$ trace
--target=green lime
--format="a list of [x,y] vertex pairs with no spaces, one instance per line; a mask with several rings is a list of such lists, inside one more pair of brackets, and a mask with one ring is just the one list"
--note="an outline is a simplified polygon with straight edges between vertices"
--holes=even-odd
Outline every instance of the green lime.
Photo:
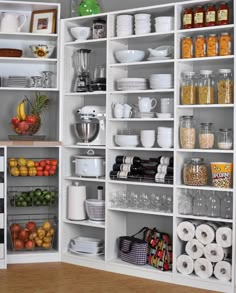
[[26,201],[22,201],[21,204],[24,208],[25,207],[27,206],[27,202]]

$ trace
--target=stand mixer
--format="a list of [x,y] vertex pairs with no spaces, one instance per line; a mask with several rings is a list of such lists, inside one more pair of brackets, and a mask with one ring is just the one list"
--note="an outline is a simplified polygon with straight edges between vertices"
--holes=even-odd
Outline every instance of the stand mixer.
[[105,145],[105,138],[106,140],[105,133],[106,129],[105,125],[106,113],[105,107],[101,106],[85,106],[77,110],[77,112],[79,116],[79,121],[74,124],[74,128],[76,135],[79,139],[79,141],[76,145]]

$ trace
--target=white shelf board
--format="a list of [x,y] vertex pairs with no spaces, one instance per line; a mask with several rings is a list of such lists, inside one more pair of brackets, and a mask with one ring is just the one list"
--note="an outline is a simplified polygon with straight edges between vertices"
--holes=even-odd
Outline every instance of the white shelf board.
[[9,63],[7,64],[14,63],[14,64],[17,63],[30,64],[34,64],[41,63],[39,64],[48,63],[55,63],[59,60],[55,58],[40,58],[16,57],[0,57],[0,63]]
[[108,147],[108,149],[113,150],[126,150],[143,151],[152,151],[157,152],[155,151],[168,152],[172,152],[175,150],[172,148],[159,148],[155,147],[151,148],[137,147]]
[[56,262],[60,261],[60,256],[58,251],[54,250],[46,250],[42,251],[37,250],[33,251],[20,251],[16,252],[8,251],[7,254],[7,263],[9,264],[33,263],[52,262]]
[[88,220],[74,221],[66,219],[63,222],[70,224],[80,225],[82,226],[86,226],[100,228],[105,229],[105,222],[103,223],[96,223]]
[[212,186],[196,186],[180,185],[176,185],[176,188],[184,189],[201,190],[219,191],[224,192],[232,192],[235,190],[232,188],[216,188]]
[[198,28],[187,29],[183,29],[177,30],[177,34],[182,34],[189,35],[187,34],[199,33],[216,32],[220,30],[227,31],[228,29],[232,29],[234,28],[234,24],[230,24],[228,25],[214,26]]
[[84,96],[99,95],[106,95],[106,91],[96,91],[92,92],[67,92],[63,94],[66,96]]
[[131,63],[119,63],[111,64],[108,66],[114,68],[118,67],[135,66],[143,66],[161,64],[174,63],[174,59],[170,59],[166,60],[150,61],[133,62]]
[[134,181],[118,180],[113,180],[109,179],[108,182],[109,183],[115,184],[130,185],[147,186],[156,187],[173,188],[173,185],[171,184],[164,184],[152,182],[143,182],[145,181],[140,182]]
[[27,40],[42,39],[55,40],[58,38],[58,34],[50,34],[32,33],[21,32],[15,33],[6,33],[0,32],[0,39],[4,39],[21,40]]
[[84,260],[86,259],[92,261],[104,262],[104,255],[81,255],[74,253],[67,251],[69,252],[63,253],[63,256],[69,255],[67,256],[74,257],[77,261],[78,259],[78,266],[79,264],[79,260]]
[[97,178],[85,177],[71,176],[67,176],[63,178],[66,180],[79,181],[97,182],[106,182],[105,178]]
[[100,149],[105,150],[106,148],[106,146],[102,146],[90,145],[62,145],[66,148],[79,149]]
[[63,45],[68,46],[75,46],[79,47],[78,46],[83,44],[87,44],[102,43],[107,41],[107,38],[103,38],[101,39],[92,39],[81,41],[82,40],[77,40],[69,42],[67,42]]
[[80,17],[82,16],[78,16],[67,18],[66,19],[67,22],[71,22],[70,23],[75,21],[77,25],[78,23],[78,21],[91,20],[92,18],[96,18],[96,19],[98,18],[107,17],[108,14],[106,13],[98,13],[100,14],[87,15]]
[[190,109],[195,108],[234,108],[234,104],[203,104],[199,105],[177,105],[177,108],[181,109],[185,109],[190,108]]
[[214,221],[218,222],[233,223],[233,219],[216,218],[210,217],[202,216],[186,215],[178,214],[175,216],[179,218],[190,219],[196,219],[204,221]]
[[30,88],[26,88],[10,87],[0,87],[0,91],[34,91],[35,93],[35,91],[39,92],[37,91],[41,92],[50,91],[54,92],[55,91],[59,91],[59,89],[57,88],[36,88],[34,87]]
[[202,153],[212,153],[227,154],[225,153],[229,154],[233,154],[234,152],[234,150],[230,150],[214,149],[177,149],[177,152],[185,152],[183,153],[187,152],[190,153],[194,152],[195,154],[195,152]]
[[194,62],[205,61],[203,62],[210,61],[222,61],[230,59],[233,59],[234,57],[234,55],[230,55],[228,56],[223,56],[209,57],[193,58],[187,58],[185,59],[181,58],[177,59],[177,62],[185,62],[183,63],[190,62]]
[[109,39],[110,41],[123,40],[133,39],[140,38],[151,38],[160,36],[160,37],[164,36],[168,37],[170,36],[174,36],[174,31],[169,31],[171,32],[164,32],[162,33],[158,32],[154,32],[146,34],[138,35],[133,35],[122,37],[112,37]]
[[125,208],[117,208],[111,207],[109,208],[108,209],[108,210],[112,210],[115,211],[131,213],[146,214],[160,216],[172,217],[173,215],[173,213],[161,212],[154,211],[148,210],[133,209]]
[[141,90],[125,91],[110,91],[110,94],[134,94],[138,93],[137,94],[141,93],[145,94],[152,93],[169,93],[174,92],[174,89],[172,88],[170,89],[153,89]]
[[110,120],[108,121],[117,122],[159,122],[157,121],[164,122],[170,122],[174,121],[174,118],[120,118],[122,119],[115,118],[111,118],[107,120]]

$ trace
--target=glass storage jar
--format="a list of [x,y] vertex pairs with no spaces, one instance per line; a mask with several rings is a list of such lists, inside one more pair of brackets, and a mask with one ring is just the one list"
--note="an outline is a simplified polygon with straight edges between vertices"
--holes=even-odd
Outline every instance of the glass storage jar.
[[204,35],[197,35],[195,41],[195,57],[198,58],[202,57],[206,57],[206,37],[205,39]]
[[194,20],[194,28],[197,28],[204,27],[204,22],[205,22],[204,18],[205,14],[203,6],[196,6],[196,9],[195,7],[193,16]]
[[199,190],[197,190],[194,196],[193,205],[193,215],[198,216],[206,216],[207,211],[206,202],[206,198],[204,194]]
[[228,192],[225,194],[224,195],[221,200],[221,217],[223,218],[232,219],[233,203],[232,193]]
[[216,6],[213,4],[208,4],[205,12],[205,26],[207,27],[211,26],[215,26],[216,24]]
[[192,37],[184,37],[182,40],[182,58],[184,59],[189,58],[193,58],[193,41]]
[[181,116],[180,119],[180,144],[181,148],[188,149],[194,149],[195,147],[196,137],[195,124],[194,117],[192,116]]
[[180,194],[179,199],[178,210],[179,214],[183,214],[187,215],[192,214],[193,204],[193,198],[191,194],[186,189]]
[[202,123],[200,124],[199,135],[199,143],[200,149],[212,149],[214,145],[214,136],[213,123]]
[[225,25],[229,24],[229,7],[228,3],[224,2],[223,2],[219,4],[217,11],[217,25]]
[[213,76],[212,75],[212,71],[210,70],[201,70],[200,73],[200,77],[198,83],[198,104],[214,104],[215,86],[215,81]]
[[231,69],[220,69],[219,72],[219,74],[217,82],[217,91],[218,103],[221,104],[230,104],[234,102],[233,89],[233,78]]
[[193,27],[193,9],[189,7],[183,10],[182,19],[182,28],[185,29],[189,29]]
[[193,105],[197,103],[197,89],[196,85],[195,72],[184,72],[183,75],[181,83],[181,101],[182,105]]
[[183,173],[183,180],[185,185],[194,186],[203,186],[207,185],[208,179],[208,172],[206,164],[204,163],[204,159],[202,158],[192,158],[184,164]]
[[215,34],[211,34],[208,36],[207,43],[207,56],[210,57],[214,57],[219,55],[219,45],[218,36]]
[[227,150],[232,149],[233,143],[233,133],[232,129],[228,128],[229,129],[219,129],[218,136],[218,147],[219,149],[223,149]]
[[221,204],[220,203],[220,199],[215,192],[216,191],[212,191],[210,195],[208,196],[206,200],[207,212],[207,216],[210,217],[220,217],[220,208]]
[[222,56],[227,56],[232,54],[232,50],[231,49],[232,45],[232,41],[231,36],[230,34],[226,32],[227,33],[221,33],[219,40],[219,55]]

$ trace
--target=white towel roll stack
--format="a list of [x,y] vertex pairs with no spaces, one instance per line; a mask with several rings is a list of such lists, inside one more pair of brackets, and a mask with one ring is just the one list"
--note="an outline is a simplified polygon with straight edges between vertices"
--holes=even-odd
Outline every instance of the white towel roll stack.
[[204,247],[204,254],[206,258],[210,261],[214,263],[221,261],[225,258],[227,257],[229,250],[224,248],[223,248],[216,243],[210,243]]
[[196,236],[197,240],[203,244],[204,245],[206,245],[213,242],[215,239],[215,234],[219,226],[213,223],[205,223],[207,224],[202,224],[197,227],[196,230]]
[[196,260],[194,264],[194,268],[196,275],[202,278],[208,278],[212,276],[213,272],[213,267],[212,263],[208,260],[204,258],[200,258]]
[[216,278],[222,281],[230,281],[231,279],[232,271],[232,267],[230,263],[231,262],[225,261],[221,261],[217,263],[216,264],[214,268],[214,274]]
[[188,241],[185,247],[185,250],[188,255],[194,260],[199,258],[203,256],[204,252],[204,247],[198,240],[194,239]]
[[179,224],[177,228],[177,234],[179,238],[183,241],[188,241],[194,238],[195,234],[195,233],[197,222],[191,221],[184,221],[180,223]]
[[178,256],[176,266],[178,271],[182,274],[188,275],[192,273],[194,269],[194,263],[193,259],[189,256],[185,254]]
[[216,243],[220,246],[224,248],[227,248],[232,246],[232,229],[229,227],[221,227],[217,229],[216,234]]

